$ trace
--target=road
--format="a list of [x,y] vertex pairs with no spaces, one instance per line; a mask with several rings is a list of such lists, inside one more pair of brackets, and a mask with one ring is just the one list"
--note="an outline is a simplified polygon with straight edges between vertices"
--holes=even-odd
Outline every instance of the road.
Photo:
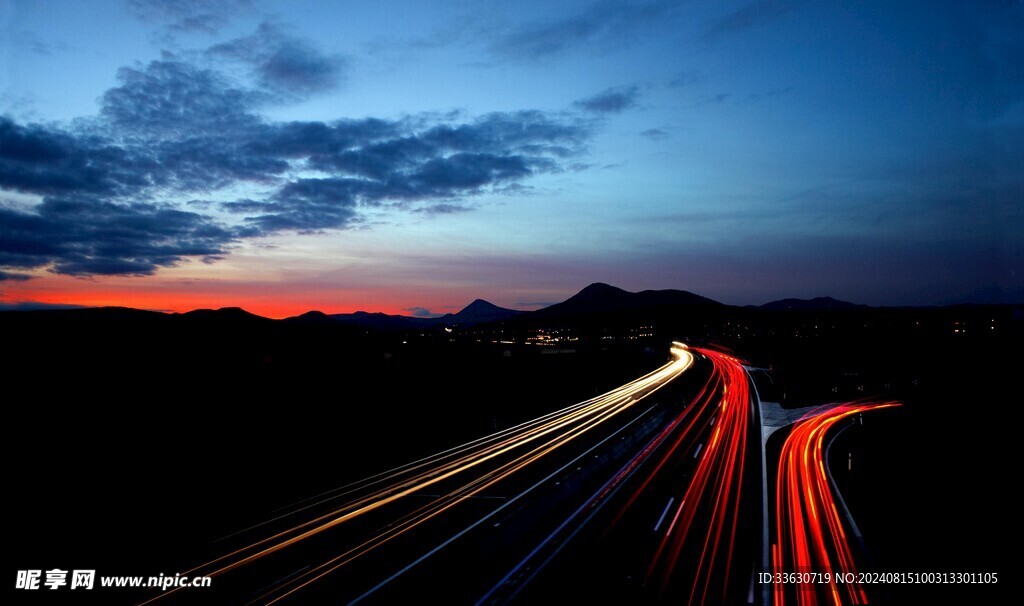
[[[582,573],[580,549],[593,556],[608,550],[632,554],[626,568],[636,574],[608,576],[609,590],[624,592],[641,601],[659,602],[685,596],[689,603],[720,603],[724,596],[746,594],[753,569],[755,541],[747,503],[758,503],[759,466],[752,463],[755,415],[746,374],[739,360],[729,355],[673,343],[668,364],[603,395],[309,499],[259,525],[227,538],[224,553],[182,573],[213,576],[212,589],[171,591],[152,596],[150,603],[193,603],[198,600],[222,603],[392,603],[426,595],[450,603],[500,603],[536,597]],[[694,380],[676,381],[688,371]]]
[[[855,403],[822,406],[809,412],[792,427],[781,448],[775,483],[774,518],[772,531],[771,572],[803,572],[820,573],[827,576],[809,578],[807,583],[776,583],[772,585],[772,604],[780,606],[789,602],[804,606],[819,604],[867,604],[868,597],[864,587],[856,581],[857,563],[854,555],[855,547],[847,528],[852,525],[828,471],[826,438],[841,422],[861,413],[896,406],[895,402]],[[851,574],[854,582],[846,582],[846,577],[837,583],[836,573]]]
[[[854,583],[827,582],[801,586],[774,584],[766,595],[758,581],[767,544],[770,571],[857,571],[847,528],[852,525],[827,471],[827,437],[845,418],[896,403],[851,403],[814,408],[795,422],[781,446],[778,463],[764,461],[759,404],[743,362],[727,353],[673,343],[669,362],[642,377],[602,395],[303,501],[257,525],[225,538],[222,553],[182,574],[212,576],[212,589],[167,591],[142,602],[244,604],[306,603],[391,604],[423,599],[453,604],[545,603],[569,595],[580,602],[648,604],[865,604],[864,588]],[[766,468],[775,484],[762,485]]]
[[[663,428],[621,468],[608,484],[592,495],[575,519],[550,536],[545,549],[518,564],[521,582],[533,581],[529,587],[508,587],[518,579],[514,575],[492,590],[485,603],[502,603],[521,596],[525,603],[540,602],[566,587],[572,587],[581,601],[628,603],[718,604],[748,602],[755,565],[758,560],[760,488],[759,439],[749,380],[739,359],[708,349],[694,350],[711,367],[687,405],[678,407]],[[560,561],[551,561],[558,551],[565,552]]]

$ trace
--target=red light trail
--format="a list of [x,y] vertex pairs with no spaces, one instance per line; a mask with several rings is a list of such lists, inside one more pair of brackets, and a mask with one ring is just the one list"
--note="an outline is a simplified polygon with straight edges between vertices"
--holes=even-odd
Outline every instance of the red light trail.
[[840,422],[862,412],[897,406],[895,402],[878,403],[847,403],[816,408],[796,423],[781,448],[776,480],[774,531],[776,538],[771,551],[771,567],[773,572],[814,572],[827,573],[820,582],[796,584],[775,584],[772,602],[778,606],[794,600],[800,606],[823,604],[866,604],[869,598],[860,583],[836,582],[835,573],[856,573],[856,563],[826,468],[826,435]]
[[[635,524],[645,509],[639,502],[672,495],[656,523],[654,533],[664,533],[650,551],[636,551],[631,557],[649,559],[642,593],[655,602],[676,603],[681,596],[688,603],[722,603],[741,584],[745,589],[750,569],[734,570],[731,563],[744,548],[738,532],[749,439],[751,435],[752,405],[748,377],[740,359],[711,349],[692,348],[697,356],[710,362],[711,368],[704,383],[688,405],[674,397],[670,400],[671,415],[660,430],[579,508],[485,595],[477,604],[502,604],[513,601],[522,587],[536,577],[573,538],[610,502],[621,503],[592,547],[602,553],[616,552],[624,539],[628,545],[635,536]],[[678,482],[680,471],[695,468],[691,480]],[[625,488],[624,503],[615,499],[617,491]]]
[[[723,599],[733,578],[731,567],[734,557],[748,441],[751,429],[751,403],[748,377],[741,361],[732,356],[709,349],[694,349],[712,362],[713,370],[707,383],[693,402],[667,430],[677,430],[675,438],[633,496],[632,503],[669,461],[677,460],[685,452],[691,452],[699,462],[675,507],[667,512],[669,524],[647,570],[647,583],[653,584],[659,594],[666,592],[672,584],[686,586],[687,604],[700,604]],[[696,555],[695,567],[683,567],[678,564],[685,547]],[[708,428],[712,432],[706,444],[693,445]],[[680,423],[685,415],[688,423]]]

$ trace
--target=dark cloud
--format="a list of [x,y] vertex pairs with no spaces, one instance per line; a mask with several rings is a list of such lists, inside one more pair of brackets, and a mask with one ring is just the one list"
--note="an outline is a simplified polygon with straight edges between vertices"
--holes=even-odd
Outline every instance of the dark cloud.
[[590,112],[601,113],[619,113],[635,105],[639,89],[635,86],[622,88],[610,88],[594,96],[574,102],[575,106]]
[[462,191],[474,191],[484,186],[526,177],[532,173],[531,164],[536,163],[546,166],[546,160],[539,158],[532,159],[521,155],[504,155],[489,153],[457,153],[451,155],[432,158],[421,164],[416,172],[412,173],[405,184],[400,184],[398,190],[401,195],[419,198],[443,196]]
[[460,204],[444,203],[438,203],[414,209],[414,212],[417,212],[430,215],[441,215],[467,212],[474,209],[472,207]]
[[19,47],[33,54],[45,56],[50,56],[58,52],[68,52],[70,48],[67,43],[56,39],[44,39],[28,31],[21,31],[10,28],[5,28],[3,32],[6,43],[13,47]]
[[433,127],[424,133],[422,140],[444,151],[463,152],[482,152],[500,148],[530,154],[548,154],[559,157],[566,157],[577,153],[580,146],[589,135],[587,127],[579,122],[560,120],[538,111],[520,111],[487,114],[474,122],[456,125],[446,124]]
[[[159,99],[156,93],[180,75],[201,74],[185,66],[162,63],[134,73],[127,80],[142,82],[139,87],[122,86],[106,96],[100,134],[73,133],[36,125],[22,126],[0,118],[0,188],[43,196],[34,213],[4,209],[4,234],[0,267],[38,267],[52,264],[54,272],[73,274],[146,274],[190,256],[219,256],[233,239],[285,230],[302,232],[346,228],[361,223],[361,209],[391,205],[437,215],[469,209],[449,200],[488,191],[501,192],[533,174],[564,170],[561,160],[579,152],[589,133],[585,124],[555,119],[539,112],[494,113],[469,122],[425,125],[416,120],[264,123],[254,117],[212,76],[198,78],[194,106],[186,100]],[[137,201],[141,199],[222,188],[246,182],[277,184],[271,195],[218,204],[219,209],[241,216],[243,227],[231,230],[202,215]],[[325,178],[287,178],[293,161],[333,175]],[[195,200],[184,203],[197,211],[210,208],[211,201]],[[238,125],[230,130],[198,126],[219,121]],[[175,115],[190,128],[181,128],[163,114]],[[154,123],[143,123],[150,113]]]
[[724,92],[711,95],[704,95],[697,99],[692,105],[692,107],[696,107],[714,104],[722,104],[731,98],[733,94]]
[[25,281],[33,278],[33,276],[25,274],[9,272],[0,270],[0,281]]
[[82,193],[113,195],[146,186],[150,183],[155,165],[149,157],[135,156],[104,138],[96,135],[77,135],[37,125],[21,126],[8,118],[0,117],[0,189],[34,193],[42,195],[53,194]]
[[558,160],[578,153],[589,131],[584,124],[559,121],[535,111],[489,114],[469,123],[433,125],[418,131],[412,121],[389,123],[381,121],[340,122],[333,125],[317,123],[295,123],[273,126],[271,139],[286,143],[276,150],[292,157],[305,157],[309,166],[336,176],[330,178],[300,179],[288,182],[267,200],[231,202],[221,206],[229,212],[248,215],[246,222],[264,232],[284,230],[311,231],[347,227],[359,222],[359,209],[390,204],[439,215],[468,209],[444,200],[488,191],[497,192],[531,175],[564,169]]
[[[494,192],[503,195],[521,197],[535,195],[538,191],[533,187],[524,185],[518,182],[510,183],[494,188]],[[578,168],[579,163],[572,163],[564,167],[565,170],[573,171],[584,170]]]
[[430,318],[439,316],[440,314],[433,313],[432,311],[426,308],[422,307],[411,307],[409,308],[404,308],[403,311],[409,312],[413,317],[426,318]]
[[640,132],[641,136],[654,140],[658,140],[666,138],[669,136],[669,133],[663,129],[659,128],[652,128]]
[[[216,259],[238,239],[288,230],[304,233],[364,225],[364,212],[398,209],[438,215],[470,210],[461,200],[478,194],[522,191],[521,181],[532,175],[567,170],[567,159],[582,151],[592,128],[586,121],[534,111],[493,113],[469,120],[457,114],[415,116],[393,120],[367,118],[358,120],[271,122],[256,114],[264,105],[284,100],[284,92],[306,94],[332,85],[339,75],[340,64],[266,24],[253,36],[215,47],[206,53],[244,62],[258,72],[258,87],[237,83],[221,72],[166,53],[160,60],[119,70],[119,84],[102,95],[100,116],[65,127],[20,123],[0,116],[0,191],[15,191],[42,199],[34,206],[0,206],[0,269],[39,268],[70,275],[114,274],[145,275],[192,257]],[[231,226],[209,215],[218,210],[236,218]]]
[[126,0],[126,4],[130,12],[138,18],[144,21],[164,23],[170,30],[180,32],[197,32],[213,34],[228,23],[229,19],[236,15],[251,12],[253,8],[252,0]]
[[223,15],[212,13],[202,13],[190,16],[184,17],[173,23],[169,26],[172,31],[183,32],[200,32],[210,34],[214,34],[227,23],[228,19]]
[[705,33],[703,37],[705,41],[713,42],[728,36],[774,21],[798,7],[804,1],[800,0],[758,0],[747,4],[712,24]]
[[275,154],[288,158],[309,158],[317,166],[329,166],[333,157],[347,150],[399,138],[404,131],[403,123],[370,118],[359,120],[340,120],[329,123],[310,121],[264,124],[259,137],[247,142],[247,151],[252,154],[265,155]]
[[187,256],[215,257],[225,253],[227,245],[234,240],[234,234],[228,229],[199,214],[151,204],[135,204],[121,205],[103,201],[47,198],[30,213],[0,207],[0,266],[26,268],[50,266],[55,273],[75,275],[111,274],[150,275],[159,267],[173,266]]
[[533,23],[497,38],[490,46],[490,51],[501,59],[521,59],[536,60],[563,53],[580,46],[595,44],[606,46],[632,37],[641,38],[644,30],[663,21],[664,15],[674,8],[674,3],[666,1],[636,2],[602,1],[594,4],[583,11],[565,18],[549,21]]
[[225,210],[255,215],[246,218],[263,233],[284,230],[295,230],[301,233],[331,228],[344,228],[358,221],[357,204],[364,191],[376,187],[373,182],[354,179],[299,179],[283,186],[272,199],[264,202],[229,203],[224,205]]
[[239,61],[251,68],[261,86],[271,91],[287,95],[302,96],[335,88],[343,78],[346,61],[342,56],[325,54],[303,40],[289,35],[276,25],[265,21],[252,35],[213,46],[206,53],[211,57]]
[[258,120],[250,111],[265,99],[257,92],[232,85],[224,76],[212,70],[200,68],[179,60],[152,61],[143,68],[121,68],[118,73],[119,86],[108,90],[102,97],[101,114],[119,134],[162,134],[236,131],[252,127]]
[[48,56],[54,54],[54,52],[67,52],[69,49],[65,43],[59,42],[46,42],[39,40],[32,40],[30,43],[30,48],[33,53]]
[[14,303],[0,302],[0,311],[26,311],[49,310],[79,309],[83,309],[84,306],[69,304],[62,304],[48,303],[33,301],[25,301]]

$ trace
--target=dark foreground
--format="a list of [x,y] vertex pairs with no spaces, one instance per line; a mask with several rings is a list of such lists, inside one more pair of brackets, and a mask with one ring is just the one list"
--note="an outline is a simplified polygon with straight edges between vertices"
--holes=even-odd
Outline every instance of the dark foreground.
[[[23,386],[32,399],[11,403],[10,427],[20,445],[6,463],[12,484],[12,549],[17,569],[86,568],[102,574],[153,575],[186,569],[222,551],[217,539],[274,516],[275,509],[340,485],[602,393],[663,364],[668,340],[662,335],[634,344],[581,343],[572,353],[544,354],[526,347],[372,334],[348,327],[288,325],[245,316],[194,318],[189,323],[121,313],[88,317],[65,311],[61,316],[4,314],[4,369],[9,382]],[[970,601],[993,602],[1010,589],[1013,571],[1002,557],[1015,522],[1010,495],[1015,431],[1009,412],[1020,397],[1013,379],[1020,331],[1002,319],[1000,335],[902,334],[886,340],[877,333],[830,335],[810,339],[709,336],[772,373],[755,373],[762,398],[794,406],[868,397],[896,398],[905,404],[842,433],[832,451],[836,479],[863,535],[872,568],[883,571],[999,572],[998,586],[876,587],[871,598],[889,603],[954,596]],[[18,602],[82,603],[77,595],[18,592]],[[567,583],[591,572],[585,553],[562,566]],[[533,590],[565,591],[557,579],[547,576]],[[110,603],[131,603],[135,596],[125,590],[107,593]]]

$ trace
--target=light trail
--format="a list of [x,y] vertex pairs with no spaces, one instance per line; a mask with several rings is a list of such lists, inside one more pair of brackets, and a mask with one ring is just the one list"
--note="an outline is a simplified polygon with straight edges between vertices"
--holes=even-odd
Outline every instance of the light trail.
[[[826,468],[826,436],[838,423],[854,415],[874,410],[899,406],[896,402],[848,403],[820,407],[811,411],[793,426],[781,449],[776,481],[774,528],[776,540],[771,549],[771,568],[773,572],[812,572],[829,573],[828,582],[793,585],[775,584],[773,588],[773,605],[778,606],[794,601],[799,606],[857,604],[867,604],[868,599],[863,586],[855,581],[857,572],[853,554]],[[836,583],[835,573],[853,573],[854,582]]]
[[[678,405],[666,424],[598,490],[514,566],[478,601],[477,605],[504,604],[515,600],[528,584],[540,575],[620,491],[625,494],[615,515],[607,522],[598,544],[608,541],[611,534],[630,535],[637,531],[624,523],[640,499],[652,497],[654,484],[668,484],[673,491],[653,526],[655,533],[667,526],[649,563],[645,590],[650,594],[645,599],[675,602],[680,593],[690,603],[721,603],[728,600],[729,586],[738,584],[730,568],[736,546],[741,491],[752,410],[747,376],[739,359],[713,350],[694,348],[694,352],[711,361],[710,376],[689,405]],[[677,470],[697,467],[692,480],[681,485],[674,480]],[[680,564],[684,550],[686,566]]]
[[[186,571],[181,574],[220,576],[293,547],[325,532],[372,513],[387,517],[377,531],[296,575],[252,602],[270,604],[291,595],[332,572],[539,462],[547,460],[555,452],[602,427],[669,383],[692,366],[695,355],[684,345],[674,341],[670,350],[672,360],[654,371],[606,393],[563,409],[322,494],[297,504],[293,510],[234,534],[250,532],[294,517],[292,525]],[[441,495],[431,502],[392,512],[396,504],[430,486]],[[170,597],[180,591],[176,589],[150,599],[143,604]],[[330,506],[327,512],[317,514],[323,506]]]
[[[714,365],[711,377],[691,407],[689,423],[680,425],[675,437],[634,497],[634,501],[664,467],[690,451],[689,459],[697,459],[697,468],[683,490],[668,530],[659,542],[647,571],[647,583],[659,596],[671,591],[684,596],[688,604],[714,603],[728,600],[730,586],[735,584],[732,568],[734,553],[739,547],[736,542],[752,416],[749,382],[741,361],[730,355],[707,349],[696,349]],[[706,429],[711,429],[711,438],[705,442],[697,442]],[[688,554],[686,567],[679,565],[684,551]]]

